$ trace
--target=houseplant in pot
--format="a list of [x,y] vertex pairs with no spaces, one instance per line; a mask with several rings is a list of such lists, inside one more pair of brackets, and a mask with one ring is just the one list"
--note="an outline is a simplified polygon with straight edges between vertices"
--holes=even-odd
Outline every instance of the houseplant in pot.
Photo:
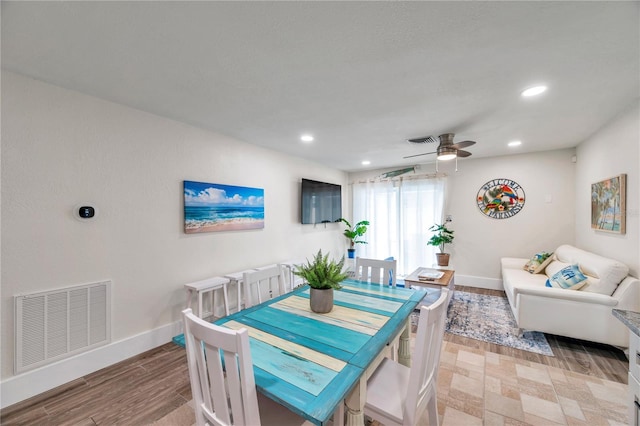
[[365,234],[370,223],[366,220],[359,221],[359,222],[352,226],[349,221],[343,218],[340,218],[339,221],[343,222],[347,227],[343,233],[343,235],[349,239],[350,243],[350,247],[348,250],[348,258],[355,258],[355,244],[366,244],[368,243],[360,238]]
[[454,231],[447,228],[445,224],[435,224],[428,229],[433,232],[433,234],[427,243],[429,245],[434,246],[439,248],[440,253],[436,253],[437,261],[438,266],[448,266],[450,254],[445,252],[445,245],[452,243],[454,236]]
[[331,311],[333,307],[333,289],[341,289],[340,282],[346,279],[347,275],[343,270],[345,260],[343,255],[339,262],[329,258],[329,254],[323,255],[320,249],[311,262],[308,259],[306,264],[298,265],[294,268],[294,273],[304,279],[310,285],[310,306],[312,311],[319,313],[326,313]]

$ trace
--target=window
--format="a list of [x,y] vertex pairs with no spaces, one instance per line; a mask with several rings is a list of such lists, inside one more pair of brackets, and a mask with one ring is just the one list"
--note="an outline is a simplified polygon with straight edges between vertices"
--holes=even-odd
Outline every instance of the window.
[[412,177],[393,180],[359,182],[353,184],[353,205],[354,223],[363,220],[369,220],[371,224],[365,238],[369,244],[359,245],[357,255],[363,257],[382,259],[392,256],[398,260],[398,275],[402,276],[410,273],[420,266],[431,266],[435,261],[436,248],[426,244],[431,235],[428,229],[435,223],[442,223],[446,177]]

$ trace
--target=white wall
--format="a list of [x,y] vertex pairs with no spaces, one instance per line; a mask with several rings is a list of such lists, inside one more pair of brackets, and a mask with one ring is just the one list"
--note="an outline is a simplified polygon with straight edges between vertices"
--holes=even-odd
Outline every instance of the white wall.
[[[451,226],[455,231],[456,238],[451,250],[457,275],[462,275],[495,279],[500,278],[500,257],[517,257],[528,258],[540,251],[551,251],[561,244],[573,244],[575,239],[573,194],[575,178],[575,165],[572,161],[574,150],[568,149],[527,154],[459,161],[458,172],[453,172],[450,177],[448,206],[445,213],[454,216]],[[525,191],[525,203],[523,209],[514,216],[506,219],[493,219],[484,215],[477,206],[476,199],[479,190],[484,183],[497,178],[506,178],[517,182]]]
[[[299,217],[299,185],[302,177],[346,185],[346,173],[261,148],[170,120],[2,71],[2,300],[2,379],[13,376],[13,295],[108,279],[113,281],[112,337],[115,342],[179,321],[185,298],[182,283],[293,258],[310,256],[319,248],[340,255],[347,249],[339,224],[324,226],[301,225]],[[187,235],[183,233],[182,180],[190,180],[265,188],[265,229]],[[73,217],[73,207],[82,202],[90,202],[100,210],[97,218],[83,223]],[[348,204],[345,190],[343,204]]]
[[[576,246],[618,260],[630,266],[631,274],[637,277],[640,269],[640,254],[639,250],[640,232],[639,220],[640,210],[640,179],[639,175],[640,161],[640,102],[636,101],[629,109],[577,147],[576,191],[575,202],[577,207],[575,225],[576,231]],[[623,173],[627,173],[627,199],[626,234],[622,235],[591,230],[590,217],[591,206],[590,197],[591,184]]]
[[[527,258],[542,250],[551,251],[561,244],[573,244],[575,239],[573,192],[575,179],[574,149],[561,150],[488,158],[470,158],[459,161],[457,173],[454,163],[439,162],[439,171],[447,174],[447,199],[444,213],[452,215],[453,219],[449,227],[455,231],[455,241],[447,249],[451,254],[450,266],[456,269],[456,280],[458,284],[495,288],[501,288],[500,258],[505,256]],[[476,203],[477,193],[483,184],[496,178],[507,178],[515,181],[523,187],[525,192],[525,204],[522,211],[508,219],[492,219],[481,213]],[[350,174],[350,181],[381,175],[386,169]],[[435,164],[421,164],[417,173],[435,173]],[[425,259],[425,267],[435,264],[435,259]]]

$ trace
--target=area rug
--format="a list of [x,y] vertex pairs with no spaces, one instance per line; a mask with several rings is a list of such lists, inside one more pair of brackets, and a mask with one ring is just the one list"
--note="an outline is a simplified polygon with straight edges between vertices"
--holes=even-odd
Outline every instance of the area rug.
[[448,307],[446,329],[448,333],[522,350],[549,356],[554,356],[552,351],[543,333],[532,331],[526,331],[519,337],[519,331],[506,297],[484,295],[459,291],[455,291]]

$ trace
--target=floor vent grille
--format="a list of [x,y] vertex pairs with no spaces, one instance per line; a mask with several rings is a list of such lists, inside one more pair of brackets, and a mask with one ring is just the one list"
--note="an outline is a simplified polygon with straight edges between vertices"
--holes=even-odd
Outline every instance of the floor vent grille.
[[15,351],[15,373],[21,373],[88,350],[109,343],[111,338],[111,281],[100,282],[50,291],[15,296],[15,334],[16,338]]

